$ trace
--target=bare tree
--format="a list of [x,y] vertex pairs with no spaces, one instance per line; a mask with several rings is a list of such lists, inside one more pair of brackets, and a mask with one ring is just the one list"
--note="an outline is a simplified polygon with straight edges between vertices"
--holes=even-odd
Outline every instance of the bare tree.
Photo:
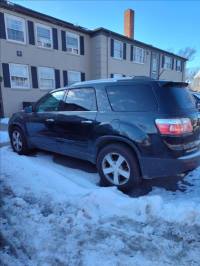
[[[193,61],[196,55],[197,51],[195,48],[190,47],[186,47],[183,49],[179,50],[178,54],[183,57],[187,58],[189,62],[190,61]],[[186,71],[185,76],[185,80],[190,84],[188,85],[192,88],[194,84],[194,78],[196,74],[197,74],[200,69],[200,67],[195,67],[191,68],[187,68]]]
[[186,69],[186,80],[190,82],[194,79],[195,76],[198,72],[200,68],[196,67],[197,68],[190,68]]
[[190,61],[194,60],[195,56],[197,52],[198,51],[194,48],[190,47],[185,47],[187,48],[181,49],[179,50],[178,54],[181,56],[186,58]]

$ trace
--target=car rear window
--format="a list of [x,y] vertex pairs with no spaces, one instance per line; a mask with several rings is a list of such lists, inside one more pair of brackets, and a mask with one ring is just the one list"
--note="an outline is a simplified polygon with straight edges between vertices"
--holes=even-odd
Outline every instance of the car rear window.
[[165,109],[191,109],[195,108],[195,101],[193,96],[187,87],[162,87],[164,88],[159,88],[159,89],[158,93],[160,106]]
[[136,85],[124,85],[110,86],[106,88],[109,100],[113,111],[130,112],[135,111],[140,111],[144,112],[149,111],[153,111],[157,110],[157,104],[156,99],[154,95],[154,93],[151,87],[147,85],[143,85],[140,84]]

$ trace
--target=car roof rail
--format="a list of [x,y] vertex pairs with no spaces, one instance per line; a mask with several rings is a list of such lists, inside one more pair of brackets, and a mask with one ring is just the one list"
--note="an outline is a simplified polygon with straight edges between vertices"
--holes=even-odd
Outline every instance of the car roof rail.
[[114,77],[113,80],[120,81],[120,82],[123,81],[138,80],[142,80],[140,81],[145,80],[150,81],[154,81],[156,80],[152,78],[147,76],[132,76],[128,77],[126,77],[115,79]]
[[133,79],[139,79],[152,80],[156,80],[148,76],[133,76]]

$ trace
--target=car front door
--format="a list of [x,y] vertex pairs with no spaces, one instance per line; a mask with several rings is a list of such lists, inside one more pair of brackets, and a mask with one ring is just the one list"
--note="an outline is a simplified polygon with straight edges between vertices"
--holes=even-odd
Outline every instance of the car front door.
[[65,95],[65,90],[59,90],[48,94],[39,101],[36,105],[33,112],[28,116],[26,123],[29,138],[31,143],[36,147],[47,150],[52,151],[59,152],[59,146],[56,140],[58,136],[59,132],[57,131],[57,127],[56,123],[57,119],[57,115]]
[[96,120],[97,109],[95,88],[74,88],[67,91],[66,97],[61,107],[62,111],[59,111],[57,118],[57,129],[59,132],[60,152],[64,154],[71,155],[75,157],[84,158],[91,155],[90,153],[92,149],[92,142]]

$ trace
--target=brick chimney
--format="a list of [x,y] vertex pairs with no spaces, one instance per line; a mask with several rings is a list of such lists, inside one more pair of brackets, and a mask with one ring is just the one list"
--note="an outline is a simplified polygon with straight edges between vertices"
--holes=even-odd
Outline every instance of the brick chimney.
[[128,10],[125,10],[124,15],[124,35],[130,38],[134,39],[134,10],[130,9],[126,9]]

